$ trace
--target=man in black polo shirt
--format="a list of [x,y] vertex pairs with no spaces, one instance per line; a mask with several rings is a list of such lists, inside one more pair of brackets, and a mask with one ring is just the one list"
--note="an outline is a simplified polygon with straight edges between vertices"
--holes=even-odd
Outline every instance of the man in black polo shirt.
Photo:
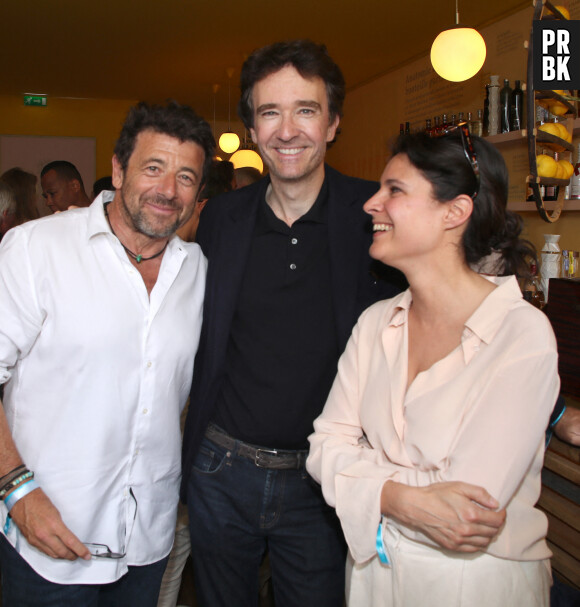
[[319,486],[306,474],[304,466],[313,419],[321,412],[335,375],[337,362],[360,312],[374,301],[395,295],[404,285],[398,273],[372,262],[367,253],[371,239],[362,205],[377,189],[376,184],[344,176],[323,164],[327,145],[334,140],[341,116],[345,90],[343,76],[322,45],[300,40],[270,45],[253,53],[242,67],[240,114],[269,169],[269,176],[253,185],[211,200],[202,215],[197,238],[209,261],[203,325],[184,437],[183,495],[188,501],[198,602],[205,607],[257,605],[259,564],[265,551],[269,549],[276,606],[343,606],[345,545],[335,512],[324,503]]

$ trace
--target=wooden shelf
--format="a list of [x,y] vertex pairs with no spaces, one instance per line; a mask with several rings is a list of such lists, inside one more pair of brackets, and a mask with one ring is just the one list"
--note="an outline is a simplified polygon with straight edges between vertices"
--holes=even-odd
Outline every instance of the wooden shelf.
[[[537,212],[535,201],[515,201],[513,202],[508,202],[508,210],[519,212]],[[580,211],[580,200],[564,200],[563,212],[572,211]],[[556,206],[556,201],[544,201],[544,204],[547,211],[553,211]]]

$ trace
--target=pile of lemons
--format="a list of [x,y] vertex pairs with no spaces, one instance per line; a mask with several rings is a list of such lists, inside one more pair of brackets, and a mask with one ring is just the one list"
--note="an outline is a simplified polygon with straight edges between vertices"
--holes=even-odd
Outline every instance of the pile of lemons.
[[536,155],[537,172],[540,177],[563,179],[569,179],[574,171],[573,165],[568,161],[563,159],[556,161],[552,156],[545,154]]
[[572,142],[572,133],[568,131],[568,130],[564,124],[556,122],[548,122],[539,126],[537,130],[545,132],[560,138],[570,143]]

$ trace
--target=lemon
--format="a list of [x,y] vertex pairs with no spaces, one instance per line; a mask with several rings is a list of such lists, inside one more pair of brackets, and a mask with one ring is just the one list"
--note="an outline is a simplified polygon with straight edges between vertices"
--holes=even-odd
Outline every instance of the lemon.
[[557,179],[565,179],[566,171],[559,163],[559,160],[556,167],[556,172],[554,176],[553,177]]
[[557,137],[560,137],[560,130],[557,123],[549,122],[547,122],[538,127],[538,130],[542,131]]
[[568,140],[568,131],[565,125],[561,123],[555,123],[559,132],[558,131],[558,136],[566,141]]
[[558,164],[553,157],[549,156],[545,154],[541,154],[536,156],[537,171],[538,176],[547,178],[554,177],[557,171]]
[[574,172],[574,167],[569,161],[562,159],[558,161],[558,165],[564,170],[564,175],[563,179],[569,179],[572,175]]
[[563,15],[565,19],[569,20],[570,19],[570,15],[569,10],[565,7],[561,5],[556,5],[555,8]]
[[561,102],[556,100],[549,101],[548,107],[550,112],[555,115],[560,116],[564,115],[568,111],[568,107]]

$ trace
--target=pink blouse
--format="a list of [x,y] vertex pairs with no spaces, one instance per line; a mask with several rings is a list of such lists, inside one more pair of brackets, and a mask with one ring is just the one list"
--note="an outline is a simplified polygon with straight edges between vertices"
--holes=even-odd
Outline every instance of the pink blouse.
[[[506,525],[486,550],[491,555],[516,560],[539,560],[551,556],[544,539],[547,531],[547,517],[534,506],[540,495],[545,430],[559,391],[556,342],[549,322],[544,314],[523,300],[515,277],[491,279],[500,286],[490,293],[466,323],[460,344],[454,351],[417,376],[406,391],[408,356],[408,313],[412,298],[409,290],[392,299],[375,304],[361,315],[339,364],[338,373],[322,414],[315,420],[307,469],[321,485],[326,501],[335,507],[353,558],[361,564],[374,556],[376,532],[381,519],[380,498],[383,485],[388,479],[417,487],[445,481],[462,481],[483,487],[507,509]],[[435,546],[432,540],[420,532],[385,518],[410,539]]]

